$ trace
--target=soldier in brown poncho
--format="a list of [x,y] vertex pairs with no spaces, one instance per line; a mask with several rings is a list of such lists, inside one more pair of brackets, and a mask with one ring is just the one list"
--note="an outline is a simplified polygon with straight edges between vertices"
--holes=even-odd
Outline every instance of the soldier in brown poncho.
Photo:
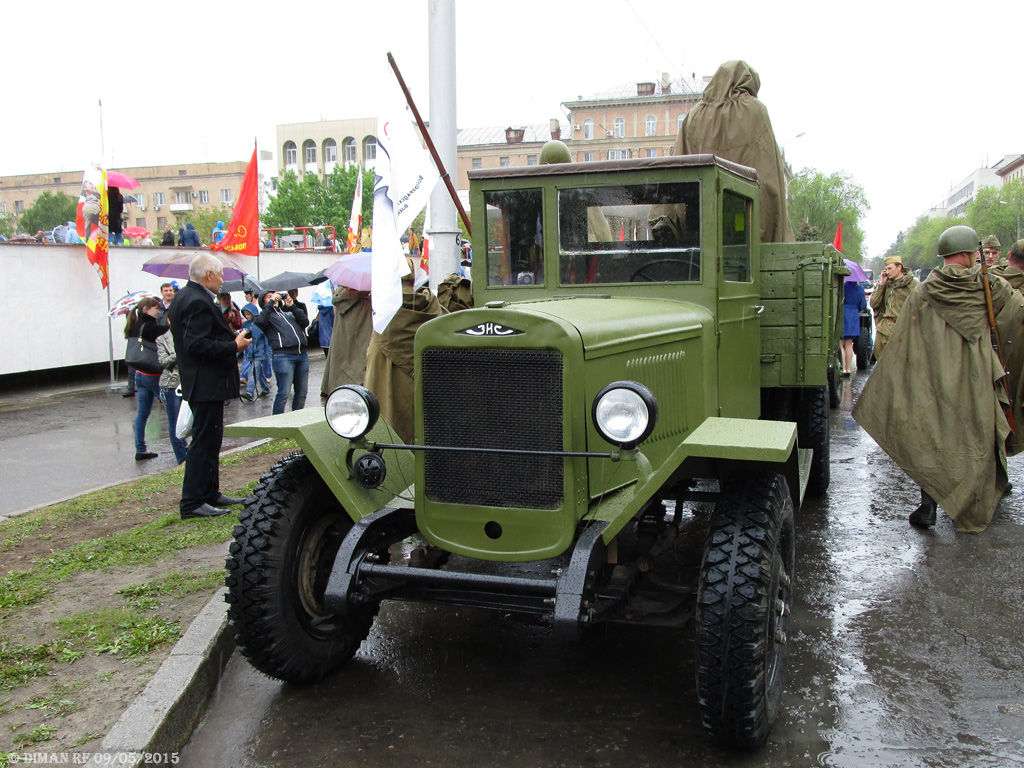
[[756,169],[761,193],[761,242],[792,242],[796,238],[789,221],[784,166],[766,107],[757,97],[760,86],[759,74],[744,61],[729,61],[721,65],[704,90],[701,102],[688,113],[682,123],[673,150],[675,155],[709,153]]
[[402,305],[383,333],[372,332],[367,355],[366,386],[377,396],[380,406],[380,415],[387,420],[402,441],[410,445],[414,439],[414,341],[416,332],[422,324],[436,317],[473,306],[469,281],[456,274],[450,275],[439,287],[437,296],[426,287],[414,287],[414,277],[411,273],[402,280]]
[[[968,226],[947,229],[940,237],[938,252],[945,262],[916,287],[901,311],[884,356],[878,362],[853,411],[854,418],[921,488],[921,505],[909,516],[910,524],[926,528],[936,523],[936,506],[941,506],[961,532],[981,532],[986,528],[1007,485],[1007,439],[1011,433],[1004,408],[1008,405],[1000,382],[1005,373],[991,344],[980,266],[974,266],[978,245],[977,234]],[[990,280],[997,327],[1005,347],[1024,350],[1024,298],[998,277]],[[1011,394],[1019,389],[1020,368],[1011,368],[1009,385]],[[1019,400],[1013,404],[1017,425],[1024,426]]]
[[895,325],[899,314],[908,297],[919,282],[913,274],[905,270],[900,255],[893,255],[885,258],[884,263],[885,267],[881,273],[878,283],[869,300],[869,304],[873,312],[876,331],[873,352],[875,360],[879,359]]
[[372,329],[370,293],[340,286],[333,291],[334,322],[329,350],[321,385],[321,396],[325,397],[342,384],[364,384],[368,345]]

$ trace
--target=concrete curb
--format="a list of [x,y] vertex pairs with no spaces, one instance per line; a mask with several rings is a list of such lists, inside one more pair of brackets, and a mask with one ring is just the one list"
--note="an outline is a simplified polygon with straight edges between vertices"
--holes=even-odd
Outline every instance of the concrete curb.
[[102,741],[103,751],[110,753],[178,753],[188,741],[194,728],[205,713],[206,707],[235,648],[228,624],[225,600],[226,588],[221,588],[211,599],[188,628],[142,693],[134,700]]

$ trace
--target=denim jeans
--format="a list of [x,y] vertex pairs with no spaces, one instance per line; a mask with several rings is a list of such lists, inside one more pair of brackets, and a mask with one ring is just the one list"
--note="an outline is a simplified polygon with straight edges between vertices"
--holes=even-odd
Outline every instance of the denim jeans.
[[261,393],[269,393],[270,389],[269,382],[269,377],[264,375],[264,365],[267,359],[263,357],[256,357],[250,367],[249,374],[247,378],[246,391],[249,396],[255,396],[257,389],[257,381],[259,382],[258,391]]
[[294,393],[292,401],[292,410],[299,410],[303,408],[306,396],[309,368],[307,352],[296,354],[275,353],[273,357],[273,367],[277,384],[277,394],[274,401],[272,414],[279,414],[284,412],[290,389],[294,386]]
[[109,245],[123,245],[123,233],[109,232]]
[[152,409],[154,399],[159,397],[159,376],[150,376],[137,371],[135,377],[138,402],[138,409],[135,421],[134,430],[136,453],[143,453],[147,452],[145,433],[146,424]]
[[170,441],[178,464],[182,463],[185,459],[187,454],[187,446],[186,441],[178,438],[176,434],[176,425],[182,399],[176,393],[176,388],[161,387],[161,393],[168,419]]

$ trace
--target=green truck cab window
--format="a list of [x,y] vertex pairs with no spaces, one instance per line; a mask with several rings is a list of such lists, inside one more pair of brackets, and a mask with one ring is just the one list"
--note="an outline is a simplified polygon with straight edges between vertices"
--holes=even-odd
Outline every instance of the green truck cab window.
[[723,191],[722,241],[722,252],[723,278],[729,282],[752,282],[750,222],[751,200],[729,191]]
[[700,183],[695,182],[654,182],[645,184],[563,189],[558,192],[559,262],[561,284],[652,282],[699,282],[701,278],[701,244]]
[[544,286],[543,256],[543,242],[542,191],[537,189],[485,192],[486,221],[487,273],[489,286]]

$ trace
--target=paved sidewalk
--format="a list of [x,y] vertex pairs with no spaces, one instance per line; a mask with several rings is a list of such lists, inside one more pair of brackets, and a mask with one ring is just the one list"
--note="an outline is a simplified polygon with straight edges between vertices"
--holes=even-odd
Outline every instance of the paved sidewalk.
[[[108,379],[73,386],[60,385],[0,395],[0,464],[3,468],[3,493],[0,497],[0,516],[5,516],[39,506],[54,503],[87,491],[173,468],[176,462],[169,441],[166,414],[162,403],[156,402],[147,423],[147,448],[160,454],[158,458],[141,462],[134,461],[134,424],[138,399],[107,392]],[[249,404],[236,400],[226,405],[225,420],[227,424],[272,413],[273,396]],[[319,347],[309,350],[310,370],[306,407],[320,407],[319,389],[325,358]],[[248,438],[224,438],[224,450],[251,442]]]

